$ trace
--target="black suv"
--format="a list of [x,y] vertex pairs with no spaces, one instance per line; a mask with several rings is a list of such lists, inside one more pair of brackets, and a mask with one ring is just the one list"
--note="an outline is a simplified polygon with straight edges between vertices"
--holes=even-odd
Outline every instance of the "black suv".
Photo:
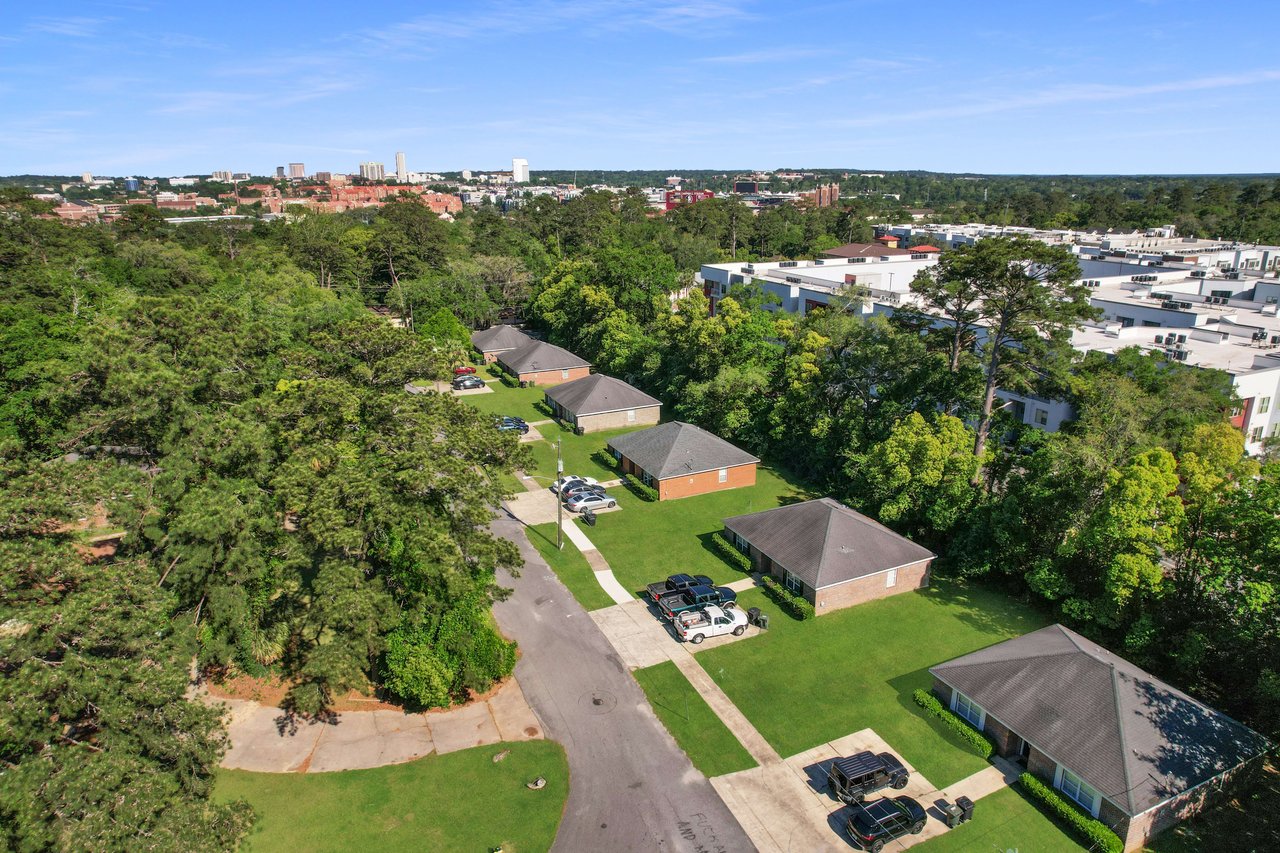
[[866,795],[887,787],[901,790],[907,785],[909,773],[897,757],[887,752],[878,754],[866,751],[849,757],[836,759],[829,768],[827,782],[830,793],[844,803],[860,802]]
[[926,825],[926,811],[916,800],[906,796],[892,797],[865,803],[855,803],[846,824],[846,831],[859,846],[870,853],[879,853],[887,842],[909,834],[920,834]]

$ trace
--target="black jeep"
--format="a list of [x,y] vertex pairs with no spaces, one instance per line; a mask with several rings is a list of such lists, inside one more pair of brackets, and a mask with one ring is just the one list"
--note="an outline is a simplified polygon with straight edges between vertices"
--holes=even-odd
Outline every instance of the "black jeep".
[[907,785],[909,773],[896,756],[886,752],[878,754],[867,751],[849,757],[836,759],[829,768],[827,782],[830,793],[842,802],[853,803],[861,801],[866,795],[887,787],[901,790]]
[[864,803],[855,803],[846,824],[846,831],[859,846],[870,853],[880,853],[887,842],[909,834],[921,834],[926,824],[926,812],[918,802],[906,795]]

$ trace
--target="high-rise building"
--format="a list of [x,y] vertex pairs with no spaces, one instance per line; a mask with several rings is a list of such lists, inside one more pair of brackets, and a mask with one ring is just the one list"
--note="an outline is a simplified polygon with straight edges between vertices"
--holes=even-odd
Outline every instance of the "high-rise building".
[[124,179],[124,189],[128,192],[135,192],[139,190],[140,183],[137,177],[128,177]]
[[464,169],[461,173],[462,180],[466,181],[470,181],[472,177],[472,172],[468,169]]
[[512,180],[516,183],[529,183],[529,165],[527,159],[521,158],[513,158],[512,163]]
[[403,152],[397,152],[395,156],[396,170],[396,179],[398,183],[403,184],[408,183],[408,173],[405,155]]
[[275,174],[276,179],[282,179],[286,178],[286,173],[285,166],[281,165],[276,167]]
[[302,179],[306,177],[305,167],[303,163],[289,163],[289,179]]
[[373,162],[361,163],[359,168],[361,178],[372,181],[383,181],[385,178],[385,168],[383,163]]
[[81,176],[81,182],[86,184],[93,183],[93,176],[91,172],[84,172]]
[[232,183],[232,172],[225,170],[213,171],[211,175],[211,180],[218,182],[228,183]]

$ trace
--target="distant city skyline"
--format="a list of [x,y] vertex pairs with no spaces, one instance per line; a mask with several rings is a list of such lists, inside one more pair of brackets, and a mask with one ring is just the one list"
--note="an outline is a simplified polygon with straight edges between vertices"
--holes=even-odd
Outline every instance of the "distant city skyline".
[[1280,66],[1271,43],[1280,18],[1278,4],[1226,0],[1211,7],[1188,0],[1139,0],[1046,5],[999,1],[964,7],[927,1],[902,8],[859,2],[750,2],[746,0],[595,0],[439,3],[418,14],[399,3],[370,0],[353,19],[346,4],[228,0],[215,8],[144,0],[67,0],[54,8],[8,5],[0,14],[0,174],[187,175],[226,169],[270,176],[281,163],[306,163],[309,171],[356,173],[361,163],[389,163],[402,151],[416,172],[501,171],[517,156],[538,169],[840,168],[994,173],[1151,174],[1263,173],[1280,171],[1274,141],[1280,130]]

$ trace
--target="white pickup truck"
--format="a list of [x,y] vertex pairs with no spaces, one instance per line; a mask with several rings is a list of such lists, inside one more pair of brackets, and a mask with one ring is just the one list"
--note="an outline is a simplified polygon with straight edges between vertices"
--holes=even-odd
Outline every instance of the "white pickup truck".
[[742,635],[748,626],[748,615],[740,608],[726,609],[712,605],[701,609],[677,613],[672,623],[677,635],[681,640],[696,644],[701,643],[704,639],[725,634]]

